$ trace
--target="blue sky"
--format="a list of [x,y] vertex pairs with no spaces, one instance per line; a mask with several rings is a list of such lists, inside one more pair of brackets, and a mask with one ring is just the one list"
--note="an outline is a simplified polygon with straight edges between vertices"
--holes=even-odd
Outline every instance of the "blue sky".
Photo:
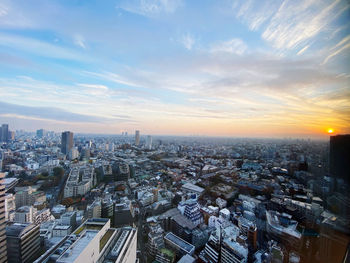
[[248,1],[186,1],[148,0],[126,1],[14,1],[0,0],[0,121],[9,123],[12,128],[34,130],[40,128],[58,131],[69,129],[76,132],[117,133],[138,129],[145,134],[160,134],[238,136],[275,136],[316,137],[323,136],[327,128],[332,127],[338,133],[348,133],[350,120],[349,60],[350,36],[350,5],[348,1],[300,0]]

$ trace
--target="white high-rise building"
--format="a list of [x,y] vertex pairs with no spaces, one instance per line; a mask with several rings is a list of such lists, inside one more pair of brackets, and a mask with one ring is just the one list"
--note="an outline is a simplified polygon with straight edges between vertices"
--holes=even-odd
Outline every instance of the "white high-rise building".
[[146,149],[151,150],[152,148],[152,139],[151,135],[148,135],[146,141]]
[[140,143],[140,131],[138,130],[136,130],[135,135],[135,144],[137,147]]

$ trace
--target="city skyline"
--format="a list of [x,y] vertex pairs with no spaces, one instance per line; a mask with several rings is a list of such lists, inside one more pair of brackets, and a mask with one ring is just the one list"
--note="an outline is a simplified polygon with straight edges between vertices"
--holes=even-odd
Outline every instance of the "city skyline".
[[75,133],[117,134],[127,130],[131,134],[138,129],[144,135],[189,135],[241,137],[295,137],[328,138],[327,130],[332,128],[335,134],[350,133],[349,52],[350,44],[349,3],[345,1],[241,1],[201,2],[141,0],[137,1],[110,1],[102,3],[71,1],[40,1],[35,5],[25,1],[4,1],[0,3],[0,123],[8,123],[12,130],[23,129],[33,131],[42,128],[59,132],[69,130]]

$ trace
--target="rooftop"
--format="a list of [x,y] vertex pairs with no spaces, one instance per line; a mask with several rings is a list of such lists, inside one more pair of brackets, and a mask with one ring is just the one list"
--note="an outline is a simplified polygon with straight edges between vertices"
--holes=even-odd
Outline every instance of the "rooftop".
[[175,235],[171,232],[168,232],[165,237],[163,238],[169,241],[179,247],[185,251],[189,254],[192,254],[195,248],[194,246],[177,236]]

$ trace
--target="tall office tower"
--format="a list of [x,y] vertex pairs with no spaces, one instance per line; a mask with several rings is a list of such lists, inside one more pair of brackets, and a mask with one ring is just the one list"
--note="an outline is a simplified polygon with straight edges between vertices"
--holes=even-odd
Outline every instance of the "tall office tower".
[[338,179],[342,179],[350,186],[350,134],[345,135],[338,135],[330,137],[330,172],[331,176]]
[[7,249],[8,261],[9,263],[32,262],[38,258],[40,250],[40,225],[36,225],[31,223],[26,223],[22,224],[18,223],[12,223],[6,226]]
[[148,134],[146,141],[146,149],[151,150],[152,148],[152,137],[149,135]]
[[8,135],[9,131],[8,128],[8,124],[2,124],[1,135],[1,139],[3,142],[7,142],[8,140]]
[[5,229],[6,225],[5,218],[5,188],[4,181],[5,173],[0,173],[0,263],[7,262],[7,255],[6,236]]
[[62,153],[66,154],[67,155],[72,148],[73,146],[73,133],[68,131],[66,131],[62,133],[61,145],[61,149]]
[[8,134],[8,140],[9,140],[13,141],[15,138],[15,132],[13,131],[9,131]]
[[36,136],[39,138],[43,138],[45,134],[45,130],[44,129],[40,129],[36,131]]
[[138,130],[136,130],[135,135],[135,144],[137,147],[140,143],[140,131]]

